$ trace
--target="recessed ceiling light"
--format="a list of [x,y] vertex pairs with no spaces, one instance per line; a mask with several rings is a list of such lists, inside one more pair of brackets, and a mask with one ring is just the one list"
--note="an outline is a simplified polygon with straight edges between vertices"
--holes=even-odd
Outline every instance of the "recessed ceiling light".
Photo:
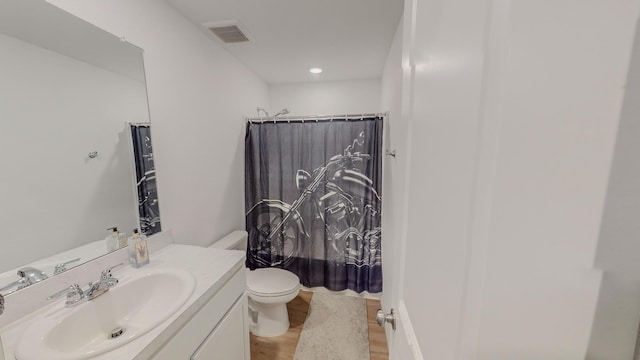
[[313,74],[318,74],[322,73],[323,70],[320,68],[310,68],[309,71],[310,72]]

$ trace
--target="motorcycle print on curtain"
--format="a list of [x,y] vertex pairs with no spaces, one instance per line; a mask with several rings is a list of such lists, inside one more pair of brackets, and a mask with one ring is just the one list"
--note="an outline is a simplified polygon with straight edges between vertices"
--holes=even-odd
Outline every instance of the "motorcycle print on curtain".
[[382,140],[383,116],[356,119],[338,118],[316,121],[247,122],[245,142],[245,185],[246,229],[248,233],[247,266],[252,269],[267,267],[284,268],[297,274],[304,286],[311,287],[322,286],[335,291],[348,289],[360,292],[378,293],[382,291],[381,248],[381,218]]
[[140,232],[148,236],[160,232],[161,228],[158,199],[153,152],[151,141],[150,125],[146,125],[130,124],[134,156],[136,176],[136,187],[138,198],[138,205],[140,220]]

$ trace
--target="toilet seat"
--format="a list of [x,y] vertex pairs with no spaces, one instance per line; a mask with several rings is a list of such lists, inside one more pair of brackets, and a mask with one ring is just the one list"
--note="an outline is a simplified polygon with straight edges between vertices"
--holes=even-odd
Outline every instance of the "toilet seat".
[[247,291],[258,296],[265,297],[278,297],[299,291],[299,278],[294,274],[286,270],[275,268],[262,268],[251,271],[248,268],[246,273],[247,285]]

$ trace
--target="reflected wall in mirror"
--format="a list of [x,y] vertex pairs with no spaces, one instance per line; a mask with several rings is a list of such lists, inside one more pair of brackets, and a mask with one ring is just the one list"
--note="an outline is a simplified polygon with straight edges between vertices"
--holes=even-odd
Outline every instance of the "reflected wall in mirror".
[[[149,117],[142,54],[142,50],[42,0],[3,0],[0,6],[0,143],[0,268],[0,289],[8,282],[16,280],[16,270],[28,264],[39,264],[48,276],[53,275],[53,266],[79,258],[67,266],[71,267],[106,253],[106,228],[116,226],[129,236],[134,228],[140,227],[137,200],[135,166],[130,123],[148,123]],[[154,212],[157,218],[152,228],[160,230],[156,192]],[[78,256],[71,250],[78,248],[84,251]],[[155,193],[155,183],[146,187]],[[143,200],[147,194],[139,194]]]

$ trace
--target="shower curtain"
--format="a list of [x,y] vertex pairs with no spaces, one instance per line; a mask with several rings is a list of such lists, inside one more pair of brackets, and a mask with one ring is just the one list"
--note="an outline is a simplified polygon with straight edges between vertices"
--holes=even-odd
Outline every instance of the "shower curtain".
[[140,232],[148,236],[160,232],[161,230],[157,189],[153,154],[150,131],[150,126],[146,125],[130,124],[132,139],[135,164],[139,214],[140,218]]
[[336,291],[348,289],[358,292],[379,293],[382,289],[381,252],[381,220],[382,140],[383,116],[374,116],[355,119],[343,117],[317,121],[297,120],[262,122],[247,122],[245,142],[245,187],[246,229],[249,234],[246,265],[250,268],[279,267],[294,272],[306,287],[324,287]]

